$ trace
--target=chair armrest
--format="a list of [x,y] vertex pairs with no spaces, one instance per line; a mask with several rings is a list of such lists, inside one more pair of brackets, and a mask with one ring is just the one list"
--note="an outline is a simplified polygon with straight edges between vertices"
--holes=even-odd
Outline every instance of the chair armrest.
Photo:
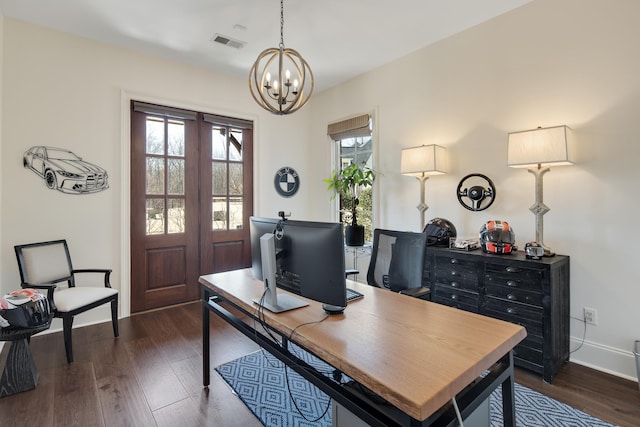
[[417,288],[412,288],[406,289],[399,291],[400,294],[407,295],[413,297],[423,299],[427,299],[428,301],[430,294],[430,288],[428,287],[419,287]]
[[356,275],[359,274],[359,270],[355,269],[346,269],[345,272],[346,276],[352,275]]
[[110,275],[112,271],[112,269],[74,269],[72,272],[73,274],[78,273],[99,273],[104,274],[104,283],[105,287],[110,288],[111,288],[110,281]]
[[56,284],[51,283],[37,284],[25,283],[21,283],[21,287],[24,289],[25,288],[40,289],[45,289],[53,291],[57,286]]

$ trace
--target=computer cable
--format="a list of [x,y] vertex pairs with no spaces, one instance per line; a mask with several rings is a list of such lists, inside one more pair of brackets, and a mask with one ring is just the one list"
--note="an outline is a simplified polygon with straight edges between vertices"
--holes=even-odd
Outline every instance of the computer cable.
[[585,319],[572,316],[569,317],[576,320],[577,320],[583,323],[583,333],[581,341],[577,348],[573,349],[575,350],[570,350],[569,353],[571,354],[579,350],[584,344],[586,337],[587,323]]
[[457,420],[458,418],[459,427],[464,427],[464,426],[461,414],[456,401],[455,397],[452,398],[452,403],[456,414]]
[[[266,333],[271,339],[275,343],[279,346],[283,347],[282,342],[275,337],[267,326],[265,317],[264,316],[264,308],[263,303],[267,293],[267,289],[265,288],[257,306],[253,317],[254,341],[258,343],[258,328],[256,322],[257,317],[258,322]],[[267,356],[263,347],[260,345],[260,350],[263,355],[271,367],[277,367]]]
[[[312,321],[300,324],[294,328],[288,336],[288,340],[291,341],[293,336],[298,329],[304,326],[321,323],[331,316],[326,314],[322,319],[316,321]],[[289,346],[289,352],[295,355],[299,359],[303,359],[297,351],[296,352],[295,346]],[[325,376],[334,376],[334,370],[330,371],[315,370],[319,372]],[[304,366],[296,365],[303,369],[308,369]],[[335,376],[334,379],[335,380]]]
[[[294,397],[290,388],[288,372],[288,367],[284,364],[284,369],[287,386],[288,393],[293,404],[297,411],[307,422],[314,423],[322,419],[327,413],[330,407],[331,407],[332,399],[330,396],[328,399],[327,404],[322,414],[320,414],[317,418],[313,419],[308,418],[301,410],[298,405]],[[314,387],[316,385],[310,384]]]
[[[286,364],[282,363],[280,365],[284,370],[287,386],[287,390],[291,400],[298,413],[308,422],[314,423],[322,419],[326,414],[330,408],[332,399],[329,398],[327,405],[321,415],[314,419],[310,419],[302,411],[295,400],[290,387],[288,370],[290,369]],[[257,329],[255,323],[256,317],[265,331],[275,343],[284,348],[283,343],[275,338],[269,329],[266,325],[266,320],[264,316],[264,308],[262,304],[266,296],[267,290],[266,288],[260,299],[260,303],[256,309],[256,316],[254,316],[254,332],[257,336]],[[302,323],[294,328],[289,335],[288,339],[290,340],[294,334],[299,328],[310,324],[319,323],[327,319],[330,315],[326,315],[325,317],[317,321]],[[263,347],[259,347],[263,355],[268,364],[273,367],[278,367],[278,364],[274,363],[268,356]],[[288,351],[294,354],[298,359],[302,359],[292,346],[288,346]],[[305,366],[296,364],[297,367],[304,369],[309,369]],[[326,376],[328,373],[317,371]]]

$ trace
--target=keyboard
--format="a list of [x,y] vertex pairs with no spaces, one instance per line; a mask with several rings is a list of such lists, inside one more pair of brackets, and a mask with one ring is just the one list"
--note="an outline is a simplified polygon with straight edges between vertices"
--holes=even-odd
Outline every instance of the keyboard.
[[348,288],[346,289],[347,295],[347,302],[348,302],[359,299],[364,297],[364,295],[352,289]]

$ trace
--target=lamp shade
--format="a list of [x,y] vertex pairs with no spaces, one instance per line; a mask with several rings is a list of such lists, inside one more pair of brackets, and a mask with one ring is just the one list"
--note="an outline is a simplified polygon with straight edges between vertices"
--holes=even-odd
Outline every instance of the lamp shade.
[[573,135],[572,130],[567,126],[564,125],[552,127],[544,128],[539,128],[531,130],[515,132],[508,135],[508,166],[517,168],[534,167],[569,165],[573,164]]
[[403,149],[401,153],[401,174],[411,176],[434,175],[446,173],[446,149],[438,145],[424,145],[421,146]]

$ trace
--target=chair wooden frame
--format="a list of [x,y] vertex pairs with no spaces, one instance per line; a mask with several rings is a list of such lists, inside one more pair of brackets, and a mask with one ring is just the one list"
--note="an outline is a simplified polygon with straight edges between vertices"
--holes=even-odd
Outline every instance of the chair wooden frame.
[[[67,363],[73,362],[72,336],[72,329],[74,317],[82,313],[107,303],[111,303],[111,313],[114,336],[118,338],[118,302],[119,294],[116,290],[114,294],[96,300],[69,311],[59,311],[54,302],[54,292],[59,283],[67,282],[70,289],[76,287],[76,274],[95,273],[104,275],[104,288],[111,288],[110,279],[111,269],[73,269],[70,254],[66,240],[53,240],[55,241],[40,242],[14,246],[21,278],[21,287],[47,290],[47,296],[54,311],[54,317],[61,318],[63,322],[63,332]],[[43,283],[33,282],[29,276],[28,260],[23,252],[28,249],[54,245],[63,245],[70,274],[55,278]]]

